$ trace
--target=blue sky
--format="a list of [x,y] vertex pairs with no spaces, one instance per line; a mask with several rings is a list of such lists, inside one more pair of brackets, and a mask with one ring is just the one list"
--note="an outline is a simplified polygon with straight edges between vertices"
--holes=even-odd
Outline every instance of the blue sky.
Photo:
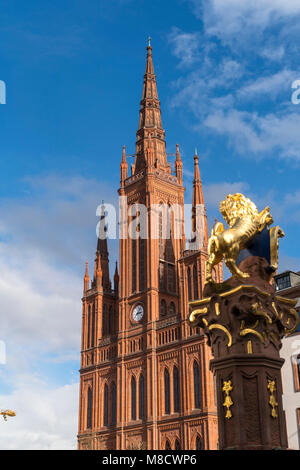
[[[7,348],[7,365],[0,365],[0,407],[16,408],[18,416],[0,427],[0,448],[70,448],[76,446],[76,434],[82,281],[85,260],[93,261],[96,244],[96,208],[103,198],[108,202],[116,201],[119,179],[119,164],[124,143],[129,154],[134,153],[146,53],[146,39],[150,33],[168,151],[172,153],[179,142],[183,163],[187,202],[191,202],[193,155],[197,146],[210,225],[218,212],[218,203],[229,192],[242,192],[255,201],[260,210],[269,204],[275,220],[285,230],[286,238],[280,241],[281,269],[300,270],[300,261],[298,237],[300,214],[299,166],[300,158],[300,106],[291,103],[293,81],[300,78],[299,56],[300,4],[297,0],[205,0],[174,0],[170,1],[118,0],[26,1],[2,0],[0,23],[0,80],[5,81],[7,89],[6,105],[0,105],[1,138],[0,231],[1,302],[0,339],[5,340]],[[116,253],[111,253],[111,261],[115,261]]]

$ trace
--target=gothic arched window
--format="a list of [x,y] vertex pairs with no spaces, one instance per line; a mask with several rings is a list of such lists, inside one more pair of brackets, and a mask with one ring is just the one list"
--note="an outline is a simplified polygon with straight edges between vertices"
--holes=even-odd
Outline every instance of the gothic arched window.
[[145,287],[145,268],[146,270],[145,263],[145,239],[141,238],[139,240],[139,291],[144,291]]
[[165,263],[161,261],[160,260],[159,267],[159,286],[160,290],[164,291],[165,289]]
[[144,381],[144,377],[141,373],[139,380],[139,419],[143,419],[145,414],[145,392]]
[[116,391],[116,387],[115,382],[112,382],[111,389],[111,424],[114,425],[116,424],[116,408],[117,402]]
[[91,336],[91,347],[94,347],[95,343],[95,320],[96,322],[95,313],[95,304],[93,304],[92,309],[92,319]]
[[111,306],[109,307],[108,322],[108,334],[113,334],[113,315],[114,317],[113,307]]
[[132,239],[131,241],[132,255],[132,293],[136,292],[136,283],[137,265],[137,257],[136,252],[137,244],[135,239]]
[[113,334],[116,334],[118,329],[118,316],[117,309],[118,308],[114,309],[113,316]]
[[134,422],[136,419],[136,380],[134,376],[132,376],[131,383],[131,418]]
[[168,291],[172,293],[174,293],[176,289],[175,288],[175,268],[173,265],[169,264],[168,265]]
[[171,302],[169,306],[169,311],[170,315],[175,315],[176,311],[175,305],[174,302]]
[[194,361],[193,369],[194,381],[194,404],[195,408],[201,408],[201,399],[200,380],[200,374],[199,363],[198,365],[197,361]]
[[166,443],[165,450],[171,450],[171,446],[169,440],[167,440]]
[[192,298],[192,293],[191,276],[191,271],[190,267],[188,267],[187,272],[188,289],[188,299],[191,300]]
[[87,349],[91,348],[90,347],[90,338],[91,322],[91,307],[89,304],[88,311],[88,316],[87,321],[88,325],[87,334]]
[[175,446],[175,450],[181,450],[181,446],[179,441],[176,439]]
[[102,335],[103,337],[107,335],[107,305],[104,305],[103,309],[102,324]]
[[164,372],[164,382],[165,400],[165,414],[170,414],[170,377],[167,367]]
[[162,260],[164,256],[164,252],[163,233],[163,208],[162,203],[159,209],[159,219],[158,223],[159,239],[159,256]]
[[87,397],[87,429],[91,429],[92,427],[92,391],[91,387],[88,388]]
[[202,444],[201,440],[199,436],[197,436],[196,443],[196,450],[202,450]]
[[108,399],[109,395],[108,394],[108,386],[109,385],[105,384],[104,389],[104,403],[103,412],[104,410],[103,422],[104,426],[107,426],[108,424]]
[[165,316],[167,313],[167,307],[166,302],[163,298],[161,301],[160,308],[160,314],[161,316]]
[[173,371],[173,384],[174,404],[174,412],[179,412],[180,410],[180,390],[179,373],[178,369],[175,365]]
[[198,287],[198,282],[197,269],[196,265],[194,265],[193,270],[193,275],[194,291],[194,300],[197,300],[199,298]]

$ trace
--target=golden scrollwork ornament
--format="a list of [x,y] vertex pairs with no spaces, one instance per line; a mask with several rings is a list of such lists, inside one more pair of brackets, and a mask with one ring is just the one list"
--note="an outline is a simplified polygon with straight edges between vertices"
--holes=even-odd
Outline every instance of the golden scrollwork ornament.
[[233,416],[232,415],[230,408],[233,404],[233,402],[231,398],[230,393],[233,389],[231,380],[227,381],[224,381],[223,384],[222,390],[225,394],[225,399],[223,405],[226,409],[226,413],[225,417],[228,419],[229,419]]
[[269,380],[268,378],[268,385],[267,387],[270,392],[269,403],[272,408],[271,412],[271,416],[274,418],[276,418],[278,417],[276,407],[278,407],[278,402],[276,401],[275,392],[276,391],[275,380]]

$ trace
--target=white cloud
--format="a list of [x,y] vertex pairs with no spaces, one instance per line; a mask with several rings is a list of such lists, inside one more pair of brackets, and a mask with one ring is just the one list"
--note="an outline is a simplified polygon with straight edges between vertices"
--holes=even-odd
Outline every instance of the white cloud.
[[104,183],[98,185],[95,181],[77,177],[67,178],[53,175],[47,177],[31,180],[29,188],[31,194],[24,200],[10,200],[2,201],[0,208],[1,225],[0,230],[0,269],[5,275],[0,277],[1,318],[0,323],[1,339],[35,349],[43,352],[72,355],[72,351],[79,349],[80,341],[82,278],[84,270],[84,261],[89,255],[93,258],[96,247],[96,208],[104,194],[109,193]]
[[231,87],[236,84],[243,74],[243,66],[238,62],[231,59],[225,58],[218,64],[212,63],[207,56],[202,67],[175,81],[172,85],[177,91],[173,97],[171,103],[172,108],[190,109],[198,118],[202,118],[214,109],[225,108],[234,105],[234,96],[227,90]]
[[264,143],[253,127],[253,123],[256,119],[249,113],[239,111],[232,109],[227,112],[220,110],[210,114],[205,119],[204,124],[215,132],[225,135],[229,138],[232,143],[240,153],[244,153],[250,150],[250,151],[259,152],[265,149]]
[[278,47],[275,46],[271,47],[267,47],[263,49],[262,50],[260,53],[261,56],[266,58],[272,61],[281,61],[283,58],[285,54],[285,49],[282,45]]
[[221,62],[219,70],[217,71],[216,82],[213,83],[214,86],[221,81],[225,86],[231,85],[233,81],[234,81],[240,78],[243,74],[243,67],[240,63],[235,60],[231,58],[223,58],[222,62]]
[[[172,99],[171,106],[180,109],[181,113],[185,111],[191,111],[195,117],[191,123],[193,129],[203,133],[203,126],[227,137],[231,145],[238,153],[246,155],[255,154],[257,158],[269,157],[273,151],[280,157],[300,160],[300,136],[299,131],[300,117],[295,106],[293,107],[290,101],[292,93],[291,87],[292,81],[300,75],[290,68],[284,68],[275,72],[259,76],[258,72],[248,73],[246,63],[242,63],[229,57],[225,57],[218,63],[206,54],[200,68],[179,78],[173,85],[177,91]],[[263,109],[262,104],[263,99],[268,106]],[[274,100],[276,100],[276,108],[274,109]],[[251,108],[248,107],[251,99]],[[273,110],[269,107],[273,104]]]
[[6,275],[0,277],[1,318],[0,323],[1,339],[10,343],[22,344],[24,347],[37,350],[41,353],[48,352],[66,351],[77,347],[80,343],[80,335],[81,313],[80,298],[82,291],[82,279],[65,268],[55,268],[48,264],[37,252],[27,250],[24,254],[21,249],[2,243],[0,247],[0,271]]
[[57,449],[76,448],[78,404],[78,387],[74,385],[62,385],[68,381],[76,360],[78,370],[80,365],[81,299],[83,284],[84,260],[88,258],[93,260],[96,247],[96,207],[107,194],[111,194],[111,189],[107,184],[74,176],[69,178],[55,175],[27,180],[26,198],[0,200],[0,269],[2,274],[0,280],[1,313],[0,318],[0,339],[6,342],[7,364],[0,366],[0,375],[3,386],[0,398],[0,407],[15,409],[18,415],[0,426],[0,447],[10,449]]
[[219,207],[220,202],[229,194],[240,193],[246,193],[249,189],[249,184],[245,182],[236,182],[232,183],[226,182],[217,183],[209,184],[204,185],[204,193],[205,201],[206,205],[211,206]]
[[0,408],[6,409],[8,408],[16,411],[16,417],[8,418],[7,422],[1,422],[0,431],[0,448],[3,450],[35,450],[76,449],[77,420],[78,412],[78,399],[79,389],[78,384],[66,385],[58,388],[52,389],[41,383],[32,380],[32,376],[28,376],[25,381],[19,384],[14,390],[12,394],[6,395],[0,395]]
[[285,204],[288,205],[299,205],[300,207],[300,190],[296,190],[295,192],[286,194],[284,200]]
[[175,27],[174,27],[168,37],[169,41],[172,46],[173,50],[173,54],[180,60],[179,66],[189,66],[197,62],[200,58],[200,35],[198,32],[190,33],[183,32]]
[[289,91],[290,92],[292,82],[300,75],[296,72],[291,70],[284,69],[276,73],[268,76],[262,76],[241,87],[238,91],[238,95],[241,97],[253,99],[254,95],[271,95],[271,97],[276,98],[278,94]]
[[107,183],[75,176],[69,177],[63,177],[59,175],[50,175],[26,180],[27,186],[27,195],[21,199],[2,200],[0,207],[1,224],[0,229],[4,236],[9,236],[16,246],[26,245],[26,248],[40,254],[52,263],[56,262],[61,263],[74,267],[80,263],[84,264],[86,254],[96,247],[96,208],[104,198],[107,203],[117,201],[117,192],[113,199],[108,200],[107,195],[112,193],[111,188]]
[[194,7],[195,14],[199,17],[203,19],[207,32],[218,36],[224,38],[230,35],[236,35],[250,29],[254,26],[255,28],[264,29],[271,23],[276,20],[300,14],[300,5],[298,0],[228,0],[208,0],[204,2],[201,0],[190,0]]
[[300,160],[300,136],[299,132],[300,120],[300,115],[296,113],[286,113],[278,116],[271,113],[264,116],[259,116],[254,113],[244,112],[231,109],[228,112],[220,111],[208,115],[204,123],[208,127],[216,132],[228,136],[231,143],[239,153],[254,153],[258,156],[265,152],[264,156],[270,156],[271,151],[278,150],[280,158],[290,158],[296,160]]

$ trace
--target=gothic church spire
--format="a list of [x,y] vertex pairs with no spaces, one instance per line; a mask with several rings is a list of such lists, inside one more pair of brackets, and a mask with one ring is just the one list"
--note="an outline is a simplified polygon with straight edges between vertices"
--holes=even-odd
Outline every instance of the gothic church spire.
[[108,252],[107,239],[106,235],[107,229],[105,217],[105,207],[104,202],[102,202],[100,219],[99,226],[99,234],[97,243],[97,247],[95,263],[94,284],[98,279],[98,286],[100,277],[101,277],[101,283],[104,289],[109,290],[111,289],[111,285],[109,273],[109,256]]
[[144,81],[140,112],[139,124],[137,134],[135,172],[137,172],[147,165],[145,152],[147,145],[147,140],[150,136],[153,143],[154,159],[155,166],[165,169],[168,167],[166,152],[165,131],[163,130],[161,117],[160,102],[158,98],[156,79],[154,70],[152,54],[152,47],[149,40],[147,48],[147,53],[146,68],[144,77]]
[[195,149],[194,164],[193,196],[192,211],[192,231],[194,235],[193,239],[190,241],[194,242],[196,238],[200,241],[200,246],[197,248],[202,248],[206,249],[208,242],[208,236],[207,219],[201,179],[198,160],[197,149]]

